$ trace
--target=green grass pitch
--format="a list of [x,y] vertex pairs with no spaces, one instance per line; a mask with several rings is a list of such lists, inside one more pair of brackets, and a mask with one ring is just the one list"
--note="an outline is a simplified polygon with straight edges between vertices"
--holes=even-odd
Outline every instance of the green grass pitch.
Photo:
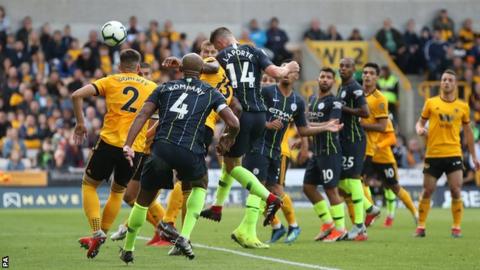
[[[243,208],[227,208],[221,223],[215,223],[200,219],[192,235],[192,242],[262,256],[329,268],[348,269],[480,269],[479,252],[480,235],[478,228],[480,221],[480,209],[466,209],[464,218],[462,239],[452,239],[450,235],[451,215],[449,209],[432,209],[427,225],[427,236],[424,240],[412,237],[415,228],[412,219],[407,211],[403,209],[397,211],[397,215],[393,228],[386,229],[382,227],[383,216],[368,230],[369,240],[365,242],[352,242],[322,243],[311,240],[318,232],[320,222],[311,209],[297,209],[297,216],[302,232],[297,242],[289,246],[281,242],[274,244],[267,250],[251,250],[241,248],[230,239],[230,234],[242,218]],[[197,257],[191,262],[184,257],[167,257],[168,247],[147,247],[144,240],[138,240],[135,252],[135,264],[127,266],[117,258],[119,247],[123,243],[109,241],[102,247],[98,256],[92,260],[86,259],[86,251],[79,247],[76,239],[89,233],[89,228],[81,209],[54,209],[50,210],[0,210],[0,256],[9,256],[10,269],[193,269],[223,270],[242,269],[310,269],[305,267],[247,257],[222,251],[210,250],[198,247],[194,249]],[[259,222],[258,231],[260,239],[267,240],[270,235],[270,229],[262,228]],[[146,222],[139,235],[149,237],[153,234],[152,226]],[[128,216],[128,210],[124,209],[116,221],[114,228]]]

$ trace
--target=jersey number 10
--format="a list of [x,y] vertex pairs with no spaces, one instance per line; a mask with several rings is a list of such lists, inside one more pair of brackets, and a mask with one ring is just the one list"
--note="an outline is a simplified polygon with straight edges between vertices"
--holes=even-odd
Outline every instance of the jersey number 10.
[[[253,88],[255,85],[255,77],[253,72],[248,72],[249,68],[249,62],[246,61],[241,63],[240,68],[241,74],[240,83],[247,83],[249,84],[249,88]],[[233,88],[238,88],[238,83],[235,68],[233,63],[229,63],[226,67],[228,71],[230,76],[229,77]]]

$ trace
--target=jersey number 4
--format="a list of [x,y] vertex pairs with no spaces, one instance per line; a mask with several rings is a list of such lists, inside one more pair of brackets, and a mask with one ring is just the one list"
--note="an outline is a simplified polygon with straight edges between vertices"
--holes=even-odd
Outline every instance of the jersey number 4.
[[133,87],[129,86],[129,87],[124,88],[123,93],[124,95],[128,95],[129,92],[133,92],[133,96],[121,107],[121,110],[134,113],[137,111],[137,108],[131,107],[132,104],[138,99],[139,95],[139,93],[137,89]]
[[[253,88],[255,83],[255,77],[253,72],[248,72],[249,68],[249,62],[246,61],[241,63],[240,68],[241,74],[240,83],[247,83],[249,84],[249,88]],[[226,67],[229,73],[230,77],[231,84],[233,88],[237,88],[238,87],[238,83],[235,68],[233,63],[229,63]]]
[[184,93],[182,93],[182,94],[175,102],[171,107],[169,110],[169,111],[178,113],[177,119],[183,119],[186,114],[188,114],[188,109],[187,111],[188,105],[183,103],[186,98],[187,98],[188,94]]

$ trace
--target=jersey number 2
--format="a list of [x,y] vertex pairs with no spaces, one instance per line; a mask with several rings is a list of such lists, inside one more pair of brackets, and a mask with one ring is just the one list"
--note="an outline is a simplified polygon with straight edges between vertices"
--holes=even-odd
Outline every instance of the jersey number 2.
[[188,105],[183,103],[183,101],[187,98],[188,94],[184,93],[182,93],[182,94],[177,100],[171,107],[169,110],[170,111],[178,113],[178,119],[183,119],[184,117],[188,112],[187,107],[188,109]]
[[129,92],[133,92],[133,95],[120,109],[128,112],[132,112],[134,113],[138,110],[135,108],[130,106],[138,99],[139,93],[137,89],[133,87],[129,86],[129,87],[124,88],[123,93],[124,95],[128,95]]

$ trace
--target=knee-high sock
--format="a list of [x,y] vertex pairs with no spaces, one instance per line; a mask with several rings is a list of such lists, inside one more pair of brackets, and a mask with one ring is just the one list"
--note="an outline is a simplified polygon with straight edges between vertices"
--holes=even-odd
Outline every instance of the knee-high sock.
[[412,215],[417,216],[418,214],[417,210],[410,195],[408,191],[407,191],[402,187],[400,187],[398,194],[399,199],[403,202],[406,207],[408,208]]
[[363,202],[364,196],[362,184],[360,179],[349,179],[346,181],[348,181],[351,193],[355,216],[354,221],[355,224],[363,224],[364,222],[364,206]]
[[331,214],[328,208],[327,202],[325,200],[321,200],[313,205],[314,210],[317,215],[322,221],[324,224],[333,222],[333,219]]
[[87,218],[92,231],[93,232],[99,231],[101,228],[100,207],[100,203],[98,195],[96,190],[98,185],[93,184],[88,181],[82,180],[82,204],[84,212]]
[[364,183],[362,183],[362,185],[365,197],[370,203],[371,204],[373,205],[373,201],[371,193],[370,187]]
[[344,203],[339,203],[341,204],[333,205],[331,207],[331,212],[333,220],[334,220],[336,229],[341,230],[345,229],[345,216]]
[[135,246],[135,241],[137,236],[140,229],[143,225],[145,221],[148,209],[147,207],[144,207],[135,203],[130,213],[127,227],[128,227],[125,244],[124,245],[124,250],[129,251],[133,251]]
[[125,192],[124,190],[119,192],[115,190],[111,189],[109,196],[103,210],[102,216],[101,225],[102,230],[106,233],[111,227],[121,208],[122,203],[124,194]]
[[342,180],[340,180],[339,183],[338,188],[344,191],[346,194],[350,194],[351,193],[348,180],[346,179]]
[[368,199],[366,194],[365,193],[364,191],[363,196],[363,205],[364,211],[365,209],[368,213],[369,212],[368,210],[372,209],[371,207],[373,206],[372,202]]
[[246,200],[246,204],[245,213],[243,218],[237,230],[238,230],[250,236],[256,237],[256,227],[258,220],[259,215],[261,206],[261,198],[253,194],[249,194]]
[[387,215],[392,218],[394,218],[395,214],[396,204],[396,196],[394,192],[390,189],[385,188],[384,190],[384,194],[386,203]]
[[184,200],[182,192],[181,181],[180,183],[179,181],[175,183],[174,188],[170,194],[168,199],[166,212],[163,221],[167,223],[175,223],[176,220],[179,212],[182,207],[183,201]]
[[425,228],[426,224],[426,220],[430,209],[430,199],[424,199],[422,198],[419,203],[419,219],[418,226],[421,227]]
[[215,200],[213,204],[213,205],[218,206],[223,206],[224,202],[228,198],[231,187],[233,183],[234,179],[231,175],[227,173],[225,164],[223,164],[222,167],[221,171],[221,175],[219,181],[215,195]]
[[354,205],[351,199],[351,197],[347,197],[346,199],[345,197],[345,202],[347,206],[347,208],[351,223],[353,224],[355,219]]
[[287,193],[284,193],[284,195],[282,198],[283,204],[281,208],[284,215],[289,225],[294,227],[297,226],[298,226],[295,215],[294,206],[293,208],[293,203],[290,197]]
[[160,220],[161,221],[165,214],[165,210],[161,204],[156,200],[150,205],[150,206],[148,209],[147,215],[147,219],[155,228]]
[[231,171],[230,175],[235,179],[245,188],[252,194],[257,196],[266,201],[269,197],[270,193],[260,182],[256,177],[254,177],[256,176],[246,169],[240,166],[237,166]]
[[[183,224],[184,223],[187,210],[187,201],[185,200],[183,200],[182,211],[182,226]],[[183,190],[182,193],[183,191],[182,195],[183,193],[183,198],[188,198],[190,196],[191,192],[191,190]]]
[[463,216],[464,208],[462,199],[452,199],[451,205],[451,209],[453,218],[453,228],[460,228]]
[[182,227],[181,235],[186,238],[189,239],[197,220],[204,205],[205,201],[206,194],[206,190],[198,187],[194,187],[191,192],[186,204],[187,211],[185,217],[184,223]]

